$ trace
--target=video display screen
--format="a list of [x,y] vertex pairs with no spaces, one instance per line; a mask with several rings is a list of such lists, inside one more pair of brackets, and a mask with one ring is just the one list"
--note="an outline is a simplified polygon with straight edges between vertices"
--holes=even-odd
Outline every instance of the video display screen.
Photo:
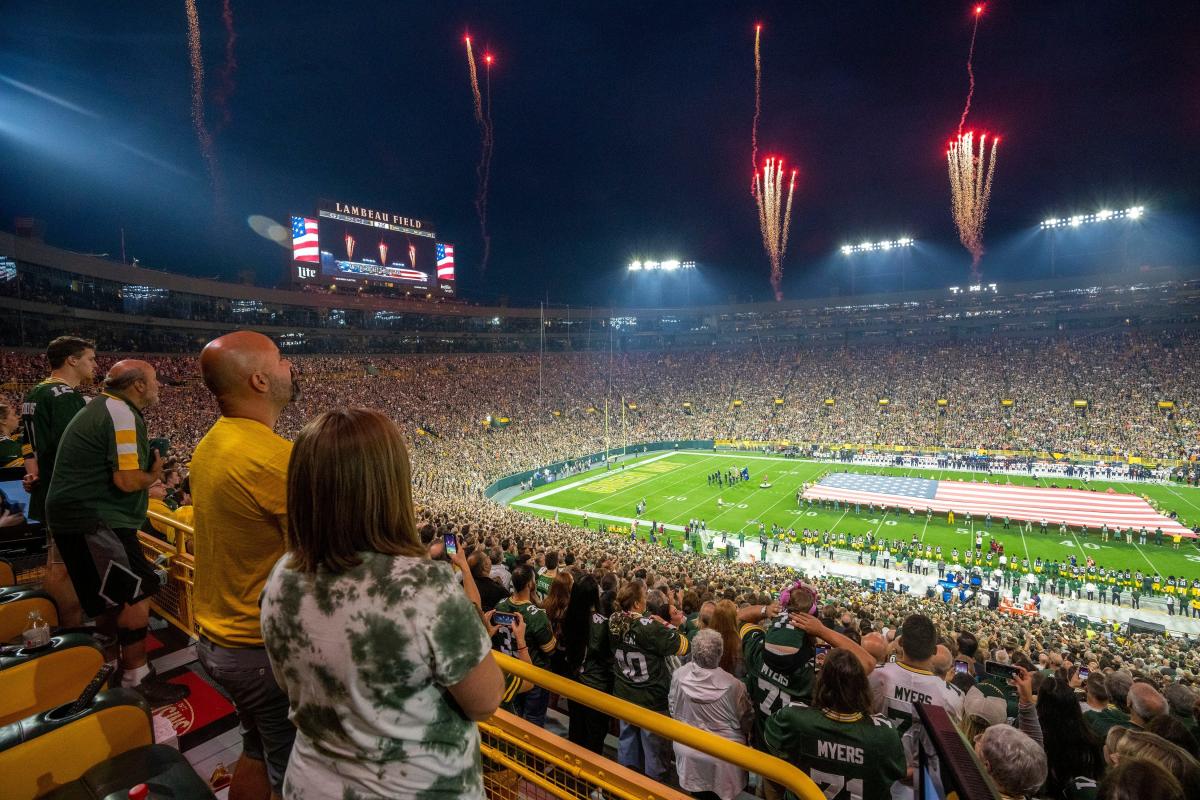
[[349,279],[358,282],[396,284],[426,289],[437,285],[436,242],[432,233],[410,230],[380,222],[367,223],[330,218],[322,212],[319,222],[320,270],[322,277],[334,281]]
[[329,286],[340,284],[382,287],[406,291],[415,290],[435,291],[444,296],[453,296],[456,282],[454,246],[437,240],[428,223],[398,214],[339,202],[322,201],[316,217],[292,215],[292,279],[298,282],[323,284]]

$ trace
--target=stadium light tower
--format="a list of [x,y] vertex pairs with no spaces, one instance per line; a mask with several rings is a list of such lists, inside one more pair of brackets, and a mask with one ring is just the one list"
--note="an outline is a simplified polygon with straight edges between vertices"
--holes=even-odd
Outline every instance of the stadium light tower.
[[[681,260],[673,257],[662,260],[637,259],[629,263],[627,271],[631,273],[659,272],[674,274],[682,274],[686,279],[685,284],[686,302],[690,305],[690,293],[691,275],[696,269],[696,262],[692,260]],[[653,282],[651,286],[656,287],[660,295],[664,288],[664,280],[660,279]],[[639,281],[651,280],[648,278],[643,278]]]
[[[901,250],[906,250],[913,247],[915,242],[911,236],[903,236],[895,239],[872,242],[864,241],[855,245],[849,244],[843,245],[840,249],[841,255],[848,258],[856,255]],[[908,263],[911,259],[911,254],[907,254],[901,262],[900,274],[901,273],[902,292],[906,286],[906,270]],[[855,293],[856,259],[851,259],[849,263],[849,270],[851,285],[851,295]]]
[[[1049,217],[1040,223],[1039,230],[1050,232],[1050,264],[1052,277],[1056,274],[1056,230],[1064,228],[1076,229],[1095,224],[1122,221],[1140,221],[1146,213],[1145,207],[1140,205],[1121,209],[1104,208],[1090,213],[1059,217]],[[1129,227],[1124,230],[1127,251]]]

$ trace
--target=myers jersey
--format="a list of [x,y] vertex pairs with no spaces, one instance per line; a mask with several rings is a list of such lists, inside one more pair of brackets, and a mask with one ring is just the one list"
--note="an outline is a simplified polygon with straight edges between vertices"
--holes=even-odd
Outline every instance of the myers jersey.
[[882,800],[889,797],[892,785],[907,774],[907,766],[899,732],[886,717],[857,714],[844,714],[812,708],[800,703],[793,703],[779,710],[766,722],[765,741],[768,751],[802,769],[818,786],[828,800]]
[[609,619],[609,634],[613,655],[613,694],[617,697],[664,714],[668,713],[668,698],[671,674],[665,659],[671,656],[683,656],[689,649],[688,639],[676,629],[651,617],[617,613]]
[[876,703],[876,711],[884,714],[897,725],[902,733],[910,727],[915,718],[914,704],[919,703],[943,706],[952,716],[956,716],[960,705],[959,697],[952,693],[943,679],[928,671],[916,669],[895,661],[874,670],[869,677]]
[[811,698],[815,665],[815,651],[802,632],[791,628],[792,638],[786,643],[795,649],[795,653],[781,653],[772,651],[768,644],[770,637],[769,632],[755,624],[744,624],[740,630],[746,684],[754,710],[756,738],[760,740],[766,720],[793,701],[808,702]]
[[36,385],[25,397],[21,411],[26,441],[38,463],[39,480],[34,484],[30,497],[30,505],[27,516],[36,520],[45,521],[45,498],[50,485],[59,444],[68,424],[86,404],[86,399],[65,381],[51,377]]

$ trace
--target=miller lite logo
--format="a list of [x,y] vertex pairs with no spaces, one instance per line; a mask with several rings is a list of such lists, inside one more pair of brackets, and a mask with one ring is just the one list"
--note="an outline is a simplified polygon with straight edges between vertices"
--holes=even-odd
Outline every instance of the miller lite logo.
[[316,278],[317,272],[315,268],[299,265],[297,267],[297,277],[300,279],[307,279]]

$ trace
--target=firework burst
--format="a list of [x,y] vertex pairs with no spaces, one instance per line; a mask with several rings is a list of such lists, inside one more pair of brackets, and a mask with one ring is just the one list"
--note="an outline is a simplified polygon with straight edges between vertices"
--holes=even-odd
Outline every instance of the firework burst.
[[976,149],[974,132],[968,131],[949,142],[946,152],[951,190],[953,216],[962,245],[972,254],[972,277],[980,278],[979,264],[984,252],[983,233],[997,158],[999,137],[993,137],[989,152],[986,134],[981,134]]
[[758,129],[761,113],[761,82],[762,74],[760,41],[762,25],[756,23],[755,30],[754,57],[755,75],[755,93],[754,112],[752,124],[751,154],[752,172],[756,176],[751,182],[751,192],[754,193],[757,179],[757,167]]
[[766,159],[762,170],[755,173],[755,194],[763,243],[771,268],[771,284],[777,301],[782,300],[782,264],[786,251],[789,233],[793,197],[797,171],[793,169],[790,174],[784,199],[784,163],[782,158],[771,157]]
[[490,70],[492,59],[490,55],[485,56],[488,84],[488,106],[486,112],[479,85],[477,65],[473,52],[471,38],[467,35],[465,42],[475,119],[480,130],[481,142],[480,160],[477,167],[477,181],[478,185],[475,203],[483,242],[483,253],[481,261],[481,272],[485,272],[490,251],[490,237],[487,227],[487,193],[490,170],[491,144],[490,103]]
[[220,175],[212,136],[206,125],[204,103],[204,70],[198,14],[195,0],[185,0],[185,8],[188,24],[189,56],[192,73],[192,91],[191,114],[202,156],[205,160],[214,192],[214,198],[219,210],[222,205],[222,197]]
[[966,65],[967,69],[969,82],[968,93],[958,127],[957,134],[961,136],[970,108],[975,88],[975,78],[973,68],[973,59],[979,22],[984,10],[984,4],[979,4],[974,7],[974,23],[970,46]]
[[235,46],[237,36],[234,24],[231,0],[223,0],[222,19],[225,30],[225,44],[224,63],[220,71],[221,82],[213,94],[214,102],[220,111],[220,117],[217,121],[215,133],[219,133],[231,123],[232,115],[229,102],[235,92],[237,64]]

